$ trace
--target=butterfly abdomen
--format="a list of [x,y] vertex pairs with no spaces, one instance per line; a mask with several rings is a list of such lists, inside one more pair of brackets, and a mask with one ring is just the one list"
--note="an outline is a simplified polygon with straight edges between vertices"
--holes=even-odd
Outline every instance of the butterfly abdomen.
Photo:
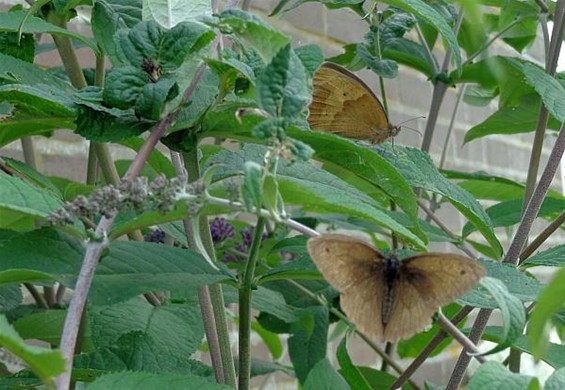
[[383,270],[384,281],[385,281],[383,288],[384,288],[384,292],[382,305],[381,312],[381,319],[384,326],[390,321],[394,300],[394,293],[395,295],[394,287],[395,281],[399,278],[400,274],[400,261],[394,256],[392,256],[386,260],[386,264]]

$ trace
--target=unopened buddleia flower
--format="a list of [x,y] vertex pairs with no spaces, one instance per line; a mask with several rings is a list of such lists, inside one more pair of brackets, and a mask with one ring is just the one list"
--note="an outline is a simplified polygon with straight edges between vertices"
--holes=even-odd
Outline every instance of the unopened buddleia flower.
[[225,241],[228,238],[235,237],[235,229],[233,225],[228,222],[223,218],[216,217],[213,221],[210,222],[210,230],[213,241],[217,243]]

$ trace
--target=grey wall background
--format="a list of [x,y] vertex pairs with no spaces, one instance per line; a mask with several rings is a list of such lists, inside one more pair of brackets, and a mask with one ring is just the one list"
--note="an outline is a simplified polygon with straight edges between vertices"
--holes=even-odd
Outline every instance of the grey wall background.
[[[496,103],[480,108],[470,106],[462,103],[457,114],[455,128],[447,146],[445,168],[470,172],[481,171],[506,177],[521,182],[525,182],[533,134],[507,136],[491,136],[463,145],[463,139],[467,130],[487,117],[496,110]],[[272,0],[252,1],[252,11],[265,19],[279,29],[291,35],[297,45],[314,43],[320,45],[328,56],[339,54],[342,46],[348,43],[361,41],[367,25],[355,14],[347,10],[328,10],[316,3],[308,3],[280,17],[269,18],[268,15],[278,1]],[[60,131],[52,138],[34,137],[33,141],[39,153],[41,170],[48,175],[64,176],[74,180],[85,181],[86,172],[86,156],[89,143],[67,131]],[[391,119],[392,124],[425,115],[429,109],[432,90],[424,76],[406,67],[401,67],[398,79],[385,81]],[[457,95],[457,90],[451,87],[446,96],[431,150],[431,156],[435,162],[439,163]],[[444,376],[449,375],[452,360],[458,350],[454,346],[440,357],[428,360],[424,369],[419,371],[416,378],[432,378],[437,383],[441,383]],[[354,340],[352,348],[355,362],[362,365],[373,365],[379,361],[363,343]],[[448,205],[438,211],[439,217],[457,233],[466,221]],[[255,381],[256,385],[265,388],[294,388],[294,382],[289,382],[286,376],[276,376],[270,379]],[[396,138],[395,143],[418,147],[421,143],[421,136],[411,131],[403,130]],[[23,159],[21,143],[15,142],[0,150],[0,155]],[[48,66],[59,65],[60,61],[55,52],[38,55],[36,63]],[[369,71],[363,71],[358,73],[380,97],[377,77]],[[80,62],[85,66],[94,66],[94,57],[89,50],[80,48]],[[117,147],[111,147],[115,159],[133,158],[133,154],[127,150]],[[551,134],[547,139],[541,166],[543,168],[554,138]],[[89,25],[73,22],[72,28],[89,35]],[[425,127],[425,118],[408,123],[422,133]],[[546,247],[563,242],[563,234],[552,237]],[[530,54],[534,58],[539,58],[540,48],[534,45]],[[561,190],[564,181],[559,177],[554,183],[554,188]],[[519,55],[501,47],[492,48],[508,55]],[[544,227],[546,223],[537,223],[536,230]],[[455,250],[446,246],[434,249]],[[0,6],[5,9],[9,3],[5,1]],[[436,48],[436,52],[441,54],[442,48]],[[43,41],[48,42],[49,38],[44,36]],[[507,241],[503,240],[503,245],[507,245]]]

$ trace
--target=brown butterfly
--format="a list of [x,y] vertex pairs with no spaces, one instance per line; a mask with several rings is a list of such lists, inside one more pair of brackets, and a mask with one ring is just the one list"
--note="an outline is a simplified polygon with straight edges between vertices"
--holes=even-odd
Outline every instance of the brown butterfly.
[[369,141],[374,144],[383,142],[389,138],[396,136],[400,132],[400,127],[391,125],[380,101],[368,86],[358,77],[344,68],[331,63],[324,63],[314,76],[313,83],[313,99],[309,108],[310,112],[308,121],[312,129],[334,133],[350,138]]
[[438,308],[452,301],[475,285],[485,274],[485,268],[472,259],[460,255],[443,253],[430,253],[418,254],[401,261],[394,255],[386,257],[373,247],[357,239],[338,234],[325,234],[308,240],[308,250],[311,257],[327,281],[341,293],[341,305],[345,313],[361,332],[376,340],[391,342],[407,338],[422,330],[431,323],[431,317]]

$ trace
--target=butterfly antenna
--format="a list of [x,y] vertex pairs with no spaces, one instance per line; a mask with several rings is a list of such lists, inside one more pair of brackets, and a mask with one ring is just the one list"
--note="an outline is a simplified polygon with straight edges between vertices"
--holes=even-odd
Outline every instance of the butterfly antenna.
[[401,126],[402,124],[415,120],[420,119],[424,119],[427,117],[423,116],[419,116],[417,117],[411,118],[401,122],[402,123],[397,124],[397,126]]
[[[395,126],[399,127],[403,124],[414,120],[420,119],[424,119],[427,117],[423,116],[419,116],[417,117],[408,119],[408,120],[403,121],[397,125]],[[404,126],[403,129],[408,129],[415,132],[419,134],[420,138],[424,137],[423,136],[423,134],[418,130],[414,128],[408,126]]]

